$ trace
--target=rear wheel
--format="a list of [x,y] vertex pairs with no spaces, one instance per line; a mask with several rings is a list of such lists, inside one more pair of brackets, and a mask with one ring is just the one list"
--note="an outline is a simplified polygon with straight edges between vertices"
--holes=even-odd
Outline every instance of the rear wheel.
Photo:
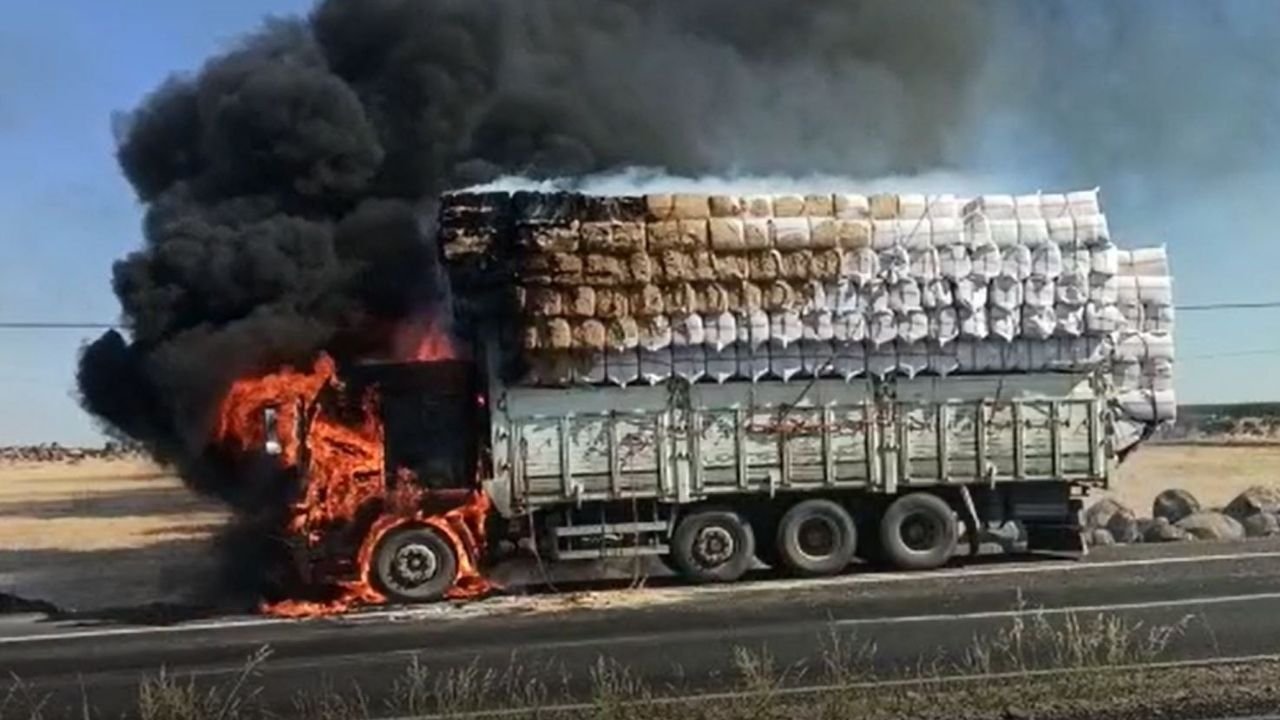
[[671,562],[685,578],[697,583],[722,583],[736,581],[748,570],[755,555],[755,540],[751,525],[740,515],[733,511],[708,509],[689,513],[679,521],[672,539]]
[[954,551],[958,536],[958,523],[955,514],[947,503],[937,496],[929,493],[913,493],[899,498],[890,504],[880,521],[879,536],[880,543],[879,554],[891,566],[905,570],[919,570],[936,568],[946,563]]
[[427,527],[406,527],[388,532],[379,542],[374,555],[373,579],[377,587],[391,599],[401,602],[428,602],[442,599],[449,588],[454,584],[457,574],[457,558],[452,544],[435,529]]
[[779,523],[776,539],[777,554],[784,567],[793,573],[806,576],[818,576],[833,575],[842,571],[850,564],[856,549],[857,535],[854,522],[848,511],[835,502],[823,499],[814,499],[798,503],[786,512]]

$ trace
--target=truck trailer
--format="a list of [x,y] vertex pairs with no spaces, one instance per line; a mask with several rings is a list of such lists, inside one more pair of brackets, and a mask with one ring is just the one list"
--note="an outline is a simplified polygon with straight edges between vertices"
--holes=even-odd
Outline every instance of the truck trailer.
[[[653,556],[692,583],[735,582],[758,562],[798,577],[844,573],[858,557],[875,567],[928,571],[1011,532],[1029,551],[1085,552],[1080,517],[1085,496],[1110,485],[1117,461],[1169,416],[1169,373],[1157,348],[1171,330],[1167,297],[1134,278],[1167,276],[1166,264],[1142,268],[1113,244],[1095,202],[1072,195],[1026,197],[808,196],[761,198],[683,195],[599,199],[568,193],[487,194],[448,197],[440,216],[441,257],[454,289],[453,333],[468,352],[446,361],[368,364],[347,373],[354,387],[373,388],[385,436],[385,483],[413,482],[440,498],[480,490],[492,506],[487,533],[490,553],[521,551],[548,562]],[[369,579],[390,598],[411,603],[440,599],[455,584],[460,548],[429,525],[407,523],[379,536]],[[752,283],[810,287],[780,300],[752,301]],[[1029,320],[1047,313],[1027,302],[1049,282],[1048,331]],[[644,286],[666,299],[655,324],[653,308],[639,309]],[[1017,312],[1016,331],[1003,336],[989,315]],[[637,252],[660,258],[652,275],[637,276]],[[1019,291],[1012,309],[997,307],[996,293],[1015,284]],[[946,300],[917,300],[912,286],[941,288]],[[601,300],[608,292],[633,297],[628,311]],[[633,264],[610,279],[609,251]],[[859,280],[857,252],[881,264]],[[949,274],[938,258],[963,254],[970,256]],[[633,325],[677,328],[668,335],[627,331]],[[804,273],[787,271],[799,252],[811,253]],[[697,275],[697,253],[706,251],[713,271]],[[729,302],[706,301],[716,285],[728,288]],[[887,316],[897,336],[886,340],[875,329]],[[840,259],[824,271],[815,257],[825,251]],[[570,300],[595,294],[595,314]],[[979,269],[982,252],[995,252],[998,264]],[[693,259],[686,277],[672,247]],[[969,286],[982,286],[979,299],[960,300]],[[740,266],[720,262],[716,253],[744,258]],[[1050,258],[1021,270],[1020,257]],[[911,320],[918,311],[926,330],[913,333]],[[882,305],[881,292],[906,294]],[[734,328],[712,339],[715,324]]]

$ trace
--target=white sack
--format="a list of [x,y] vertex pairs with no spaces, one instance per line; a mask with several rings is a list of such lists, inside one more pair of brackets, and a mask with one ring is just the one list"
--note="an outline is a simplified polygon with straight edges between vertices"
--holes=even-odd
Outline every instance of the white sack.
[[1014,278],[1005,276],[1001,276],[991,281],[989,287],[989,296],[988,305],[993,308],[998,308],[1006,310],[1012,310],[1023,304],[1023,282]]
[[938,248],[940,274],[944,277],[953,280],[970,276],[973,272],[973,265],[968,248],[962,245],[951,245]]
[[984,243],[972,247],[970,252],[971,270],[971,275],[988,280],[997,276],[1001,273],[1004,260],[1000,248],[990,243]]
[[1048,244],[1037,247],[1032,251],[1031,268],[1031,276],[1054,279],[1062,275],[1064,268],[1063,256],[1058,244]]
[[959,310],[960,328],[960,337],[968,339],[985,339],[991,333],[987,308],[982,306]]
[[974,277],[965,277],[957,280],[954,285],[954,302],[957,307],[963,309],[970,309],[985,308],[989,303],[989,285],[987,281]]
[[960,319],[958,311],[951,307],[940,307],[928,311],[929,321],[929,336],[940,345],[948,344],[956,340],[960,334]]
[[841,275],[860,285],[870,282],[880,274],[880,265],[879,254],[871,248],[863,247],[841,253]]
[[1039,308],[1052,308],[1056,300],[1056,284],[1054,280],[1042,277],[1032,276],[1023,282],[1023,305]]
[[1019,333],[1021,322],[1021,309],[1017,307],[1011,309],[995,306],[991,306],[988,312],[989,337],[997,338],[1007,342],[1015,338]]
[[929,336],[929,316],[922,310],[913,310],[898,315],[897,340],[913,343],[922,341]]
[[910,251],[910,275],[917,280],[926,281],[938,278],[941,274],[941,262],[940,257],[936,250],[930,248]]
[[1031,253],[1028,247],[1020,245],[1015,245],[1003,249],[1000,276],[1023,280],[1031,275]]

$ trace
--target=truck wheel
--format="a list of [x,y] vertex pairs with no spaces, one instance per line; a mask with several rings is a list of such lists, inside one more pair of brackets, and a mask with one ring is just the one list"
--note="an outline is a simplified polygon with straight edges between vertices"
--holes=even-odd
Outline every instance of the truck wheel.
[[837,503],[823,499],[813,499],[798,503],[786,512],[779,523],[776,539],[777,553],[784,567],[793,573],[804,576],[822,576],[838,574],[849,565],[856,549],[857,537],[855,524],[849,513]]
[[949,560],[957,543],[958,527],[956,516],[948,504],[936,495],[921,492],[903,496],[891,503],[881,519],[879,536],[881,557],[891,566],[905,570],[921,570],[939,567]]
[[447,590],[453,585],[457,575],[457,559],[452,544],[435,529],[429,527],[411,526],[390,531],[379,542],[374,554],[373,579],[378,589],[395,601],[410,603],[435,601],[443,598]]
[[672,541],[672,561],[682,575],[693,582],[704,583],[726,583],[739,579],[750,567],[755,555],[754,535],[751,526],[737,513],[725,510],[701,510],[686,515],[677,526]]

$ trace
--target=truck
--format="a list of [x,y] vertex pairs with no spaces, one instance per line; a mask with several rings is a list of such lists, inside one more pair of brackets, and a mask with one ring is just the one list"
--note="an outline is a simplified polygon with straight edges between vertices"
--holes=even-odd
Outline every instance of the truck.
[[[1080,517],[1086,495],[1110,486],[1118,458],[1135,445],[1130,432],[1120,432],[1122,414],[1113,364],[1100,362],[1054,369],[950,374],[859,373],[855,378],[823,374],[707,381],[673,374],[660,381],[631,384],[527,382],[513,364],[511,321],[520,324],[519,314],[503,311],[501,323],[475,299],[489,292],[506,299],[510,274],[480,284],[454,273],[455,288],[467,288],[453,332],[469,350],[463,357],[427,362],[365,364],[347,373],[356,386],[374,389],[384,434],[384,483],[414,482],[439,497],[481,492],[493,509],[486,522],[490,563],[502,553],[527,552],[546,562],[655,557],[692,583],[733,583],[760,562],[790,576],[817,577],[842,574],[859,558],[871,566],[918,572],[940,567],[961,553],[978,554],[985,540],[1014,537],[1027,549],[1079,555],[1085,551]],[[380,536],[369,566],[370,580],[385,596],[403,603],[441,599],[454,586],[460,562],[458,545],[430,525],[407,523]]]

